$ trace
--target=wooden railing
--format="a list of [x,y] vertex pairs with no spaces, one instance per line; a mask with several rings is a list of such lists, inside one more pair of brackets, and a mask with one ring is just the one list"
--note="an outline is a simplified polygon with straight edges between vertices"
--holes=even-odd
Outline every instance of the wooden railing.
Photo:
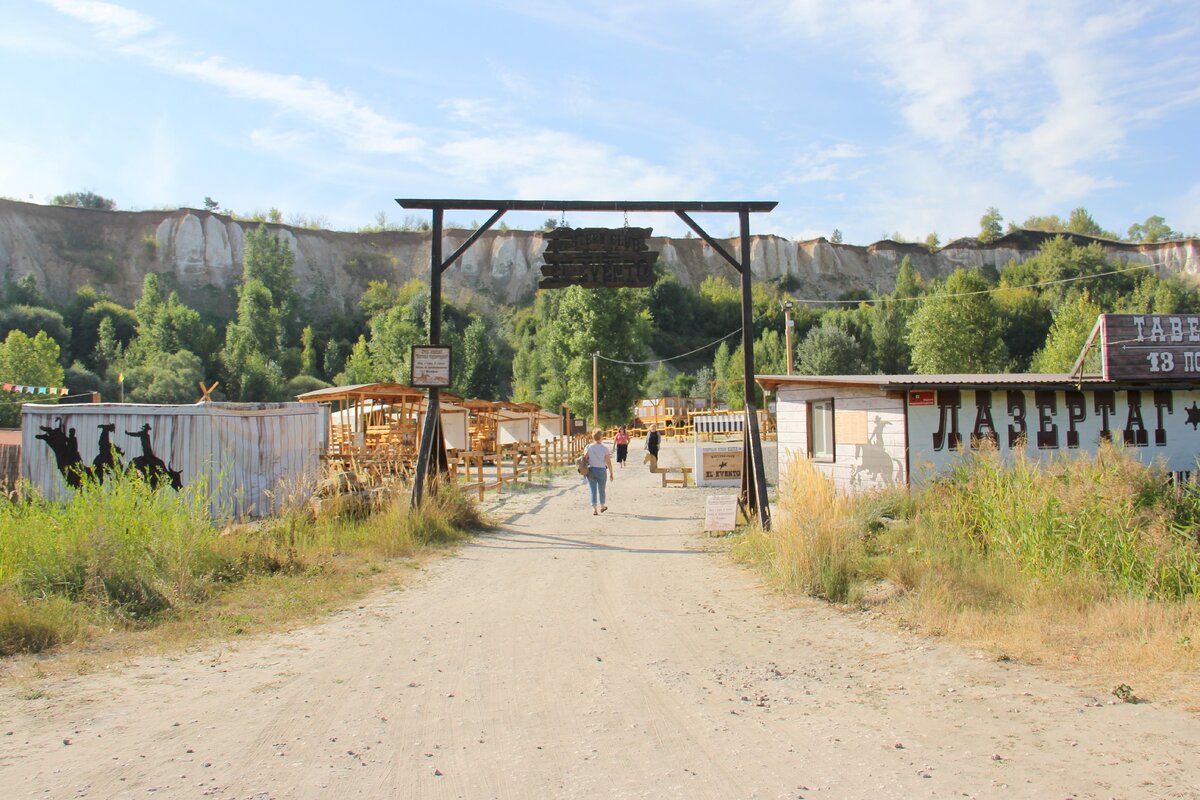
[[535,475],[547,473],[554,469],[573,464],[583,452],[588,440],[586,436],[560,437],[530,444],[505,445],[498,452],[458,451],[450,457],[451,474],[462,490],[477,491],[482,502],[486,491],[493,490],[503,493],[506,486],[514,485],[521,481],[533,482]]

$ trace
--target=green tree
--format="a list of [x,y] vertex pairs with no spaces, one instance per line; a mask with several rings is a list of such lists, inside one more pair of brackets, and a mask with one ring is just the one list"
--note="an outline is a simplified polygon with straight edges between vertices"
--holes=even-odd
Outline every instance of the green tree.
[[1067,232],[1090,236],[1115,239],[1120,238],[1100,227],[1085,207],[1078,207],[1070,212],[1067,223]]
[[827,316],[819,325],[809,331],[797,348],[795,368],[798,374],[807,375],[836,375],[857,374],[861,372],[860,351],[860,343],[842,326],[832,316]]
[[343,339],[332,339],[327,342],[322,355],[322,371],[325,376],[336,376],[344,369],[351,347],[350,343]]
[[695,376],[684,372],[679,372],[675,376],[672,382],[672,394],[676,396],[685,397],[692,397],[697,384]]
[[924,281],[920,273],[916,270],[908,256],[904,256],[900,263],[897,275],[893,297],[898,298],[914,298],[923,295],[925,291]]
[[1065,373],[1072,369],[1099,317],[1101,310],[1085,291],[1073,299],[1065,301],[1054,310],[1053,319],[1045,344],[1032,358],[1031,369],[1033,373]]
[[911,368],[911,349],[908,344],[907,337],[908,320],[914,308],[913,303],[888,297],[882,300],[875,308],[874,323],[871,331],[877,368],[884,374],[907,374]]
[[306,325],[301,333],[301,343],[300,374],[312,377],[319,377],[317,350],[315,343],[315,334],[312,325]]
[[673,382],[665,364],[660,362],[653,369],[649,370],[642,384],[640,391],[641,396],[645,398],[656,398],[674,395]]
[[835,244],[839,244],[843,243],[843,235],[840,229],[835,228],[830,238],[830,242]]
[[82,191],[54,196],[51,201],[53,205],[74,207],[98,210],[112,211],[116,209],[116,204],[113,200],[101,196],[90,191]]
[[1002,226],[1003,218],[995,207],[989,207],[980,220],[980,232],[978,238],[981,243],[987,244],[993,242],[998,239],[1003,235],[1003,230]]
[[295,255],[283,237],[262,225],[246,232],[243,265],[243,279],[246,284],[257,280],[268,290],[277,310],[276,315],[282,327],[282,332],[289,341],[294,341],[299,333],[298,313],[299,305],[294,268]]
[[[550,354],[538,401],[543,407],[554,408],[565,401],[578,416],[590,416],[592,404],[592,353],[599,352],[610,359],[622,361],[643,361],[647,354],[651,320],[647,306],[648,294],[643,291],[628,289],[585,289],[573,286],[557,291],[561,296],[556,319],[540,321],[539,333],[544,336],[544,348]],[[646,371],[645,365],[621,364],[603,360],[600,365],[599,406],[601,424],[621,424],[627,422]]]
[[129,367],[125,372],[125,396],[127,401],[138,403],[179,404],[195,402],[199,395],[198,384],[204,377],[202,361],[198,356],[188,350],[179,350],[173,353],[164,353],[160,357]]
[[0,338],[6,337],[12,330],[19,330],[32,337],[40,332],[44,332],[57,343],[63,352],[71,345],[71,331],[65,324],[63,314],[48,308],[20,305],[0,309]]
[[498,398],[499,392],[496,358],[496,349],[493,336],[489,334],[486,324],[481,318],[475,317],[467,327],[463,336],[460,387],[464,396],[479,398]]
[[115,332],[115,323],[111,317],[103,317],[98,326],[96,346],[90,362],[101,372],[112,366],[117,366],[122,360],[124,349]]
[[46,307],[50,305],[38,286],[36,277],[31,273],[27,273],[15,282],[7,282],[5,288],[5,293],[8,304]]
[[337,375],[334,381],[335,385],[353,385],[377,382],[379,380],[376,369],[372,363],[367,341],[365,336],[360,336],[346,360],[344,371]]
[[1058,233],[1067,231],[1067,224],[1058,215],[1050,215],[1046,216],[1031,216],[1027,218],[1021,227],[1027,230],[1032,230],[1046,232],[1054,232]]
[[278,371],[278,361],[281,351],[282,326],[269,289],[260,281],[253,279],[248,281],[240,288],[237,318],[226,328],[226,340],[221,355],[225,386],[231,397],[244,401],[261,401],[269,398],[250,393],[254,387],[265,388],[279,395],[282,391],[282,374],[276,386],[272,386],[273,372],[268,366],[273,364]]
[[[428,334],[413,319],[413,309],[407,305],[396,305],[373,318],[370,326],[371,334],[368,344],[372,364],[380,380],[408,383],[411,373],[411,347],[428,341]],[[443,340],[447,339],[443,331]]]
[[1152,243],[1181,237],[1181,234],[1171,229],[1166,223],[1163,216],[1154,215],[1147,218],[1144,223],[1136,223],[1130,226],[1127,237],[1135,242]]
[[908,340],[912,350],[912,366],[917,373],[987,373],[1003,371],[1008,365],[1008,357],[1003,338],[1003,321],[995,300],[987,293],[988,285],[977,272],[958,268],[940,288],[932,293],[910,318]]
[[[61,351],[57,342],[43,331],[38,331],[33,337],[15,328],[9,332],[0,347],[0,375],[4,382],[27,386],[62,387],[64,382],[64,371],[59,361]],[[8,395],[0,406],[0,427],[20,428],[20,403],[11,401],[22,399],[21,395]],[[32,396],[37,403],[58,403],[57,397],[48,394]]]
[[1052,321],[1051,309],[1034,290],[1027,288],[1000,288],[993,295],[1002,317],[1003,337],[1007,351],[1012,360],[1011,368],[1018,372],[1027,370],[1034,354],[1044,343]]

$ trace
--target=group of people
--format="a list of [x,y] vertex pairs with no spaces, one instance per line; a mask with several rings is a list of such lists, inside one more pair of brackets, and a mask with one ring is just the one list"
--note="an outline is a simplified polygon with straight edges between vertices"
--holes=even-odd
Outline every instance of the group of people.
[[[596,430],[592,436],[593,441],[586,450],[588,470],[586,478],[589,484],[593,516],[607,511],[606,496],[606,480],[616,480],[612,453],[603,442],[604,436],[602,431]],[[626,465],[630,438],[626,427],[622,425],[614,438],[616,449],[616,461],[623,469]],[[651,424],[647,435],[646,450],[657,459],[661,439],[656,425]]]

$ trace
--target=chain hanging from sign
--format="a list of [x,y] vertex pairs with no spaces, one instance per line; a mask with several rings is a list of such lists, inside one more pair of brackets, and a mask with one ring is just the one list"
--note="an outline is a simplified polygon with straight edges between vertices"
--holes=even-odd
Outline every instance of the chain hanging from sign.
[[539,288],[547,289],[580,286],[586,288],[651,287],[655,282],[654,266],[658,253],[649,250],[646,240],[651,235],[652,228],[566,228],[560,227],[544,235],[548,241]]

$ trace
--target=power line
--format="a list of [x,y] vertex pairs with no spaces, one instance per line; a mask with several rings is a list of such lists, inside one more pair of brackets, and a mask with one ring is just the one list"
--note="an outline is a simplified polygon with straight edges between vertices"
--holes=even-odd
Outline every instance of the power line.
[[[1153,262],[1110,271],[1015,286],[999,286],[986,289],[967,292],[894,298],[878,298],[870,300],[813,300],[792,298],[792,303],[803,304],[842,305],[876,305],[888,302],[912,301],[919,302],[935,298],[953,298],[988,294],[1012,289],[1033,288],[1062,284],[1166,266],[1166,262]],[[742,331],[742,326],[734,331],[714,341],[686,353],[659,359],[643,361],[630,361],[614,359],[598,354],[598,358],[611,363],[627,365],[647,365],[658,364],[683,358],[712,347]]]
[[739,327],[738,329],[708,344],[682,354],[660,359],[645,361],[627,361],[614,359],[601,355],[597,354],[600,359],[612,363],[628,365],[646,365],[662,363],[682,358],[709,348],[741,332],[743,327]]
[[792,299],[793,303],[816,305],[876,305],[888,302],[921,302],[931,299],[953,298],[988,294],[1013,289],[1036,288],[1104,277],[1140,270],[1151,269],[1165,265],[1165,262],[1154,262],[1110,271],[1015,286],[999,286],[986,289],[960,293],[924,295],[909,297],[888,297],[865,300],[836,300]]

